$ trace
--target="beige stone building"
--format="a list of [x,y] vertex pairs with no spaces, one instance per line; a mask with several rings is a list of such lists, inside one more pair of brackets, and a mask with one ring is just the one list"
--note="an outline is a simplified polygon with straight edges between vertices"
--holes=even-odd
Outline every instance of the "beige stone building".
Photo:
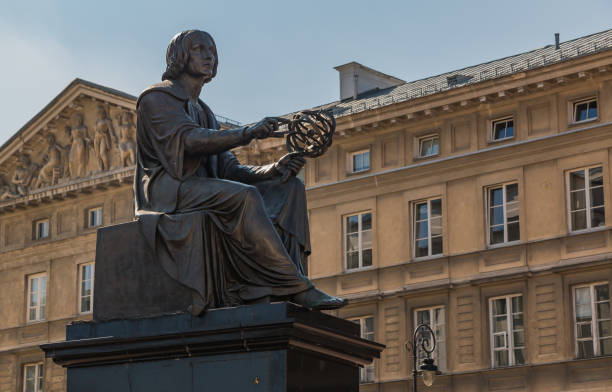
[[[350,305],[335,314],[361,323],[363,335],[388,345],[380,360],[362,371],[363,391],[410,391],[412,387],[412,354],[408,349],[416,323],[428,322],[438,335],[436,362],[443,373],[429,389],[419,381],[420,390],[459,391],[612,391],[612,333],[610,325],[610,284],[612,277],[611,183],[612,135],[612,30],[410,83],[351,62],[339,67],[341,100],[325,106],[336,114],[337,129],[333,147],[323,157],[308,163],[303,174],[307,187],[313,250],[309,266],[309,275],[321,289],[352,299]],[[131,187],[133,128],[134,97],[77,79],[0,149],[0,171],[3,175],[0,206],[0,391],[65,390],[64,370],[45,360],[37,345],[62,339],[66,322],[90,318],[96,226],[133,220]],[[284,153],[284,146],[277,140],[264,140],[236,152],[241,160],[251,163],[266,163]]]

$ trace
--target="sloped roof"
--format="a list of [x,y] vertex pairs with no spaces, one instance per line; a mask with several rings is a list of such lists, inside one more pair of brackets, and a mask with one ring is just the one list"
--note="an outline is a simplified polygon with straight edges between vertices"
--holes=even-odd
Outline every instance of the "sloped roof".
[[340,117],[421,97],[426,96],[456,88],[502,77],[581,57],[587,55],[612,49],[612,29],[560,43],[560,49],[556,49],[554,44],[545,47],[472,66],[388,88],[365,93],[355,100],[333,102],[319,107],[323,108],[332,109],[335,116]]

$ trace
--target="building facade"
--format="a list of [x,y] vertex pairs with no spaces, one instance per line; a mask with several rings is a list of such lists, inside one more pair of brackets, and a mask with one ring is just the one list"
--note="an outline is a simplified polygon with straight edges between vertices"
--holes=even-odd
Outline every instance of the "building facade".
[[[437,335],[436,363],[442,372],[430,389],[420,384],[421,390],[460,391],[558,391],[609,390],[612,383],[612,333],[610,323],[610,283],[612,279],[612,200],[610,191],[612,144],[612,30],[418,81],[408,83],[353,62],[339,67],[342,99],[322,108],[333,110],[338,125],[333,145],[325,155],[307,164],[303,174],[307,189],[313,253],[308,264],[309,276],[322,290],[351,299],[349,306],[331,313],[359,323],[363,336],[388,345],[381,358],[361,372],[363,391],[410,391],[412,387],[412,332],[418,323],[428,323]],[[90,319],[94,273],[95,227],[133,220],[132,165],[134,97],[77,79],[0,149],[0,171],[4,175],[0,208],[0,391],[64,391],[65,370],[45,360],[37,345],[63,339],[66,322]],[[270,162],[285,151],[281,140],[260,140],[235,152],[242,161],[254,164]]]

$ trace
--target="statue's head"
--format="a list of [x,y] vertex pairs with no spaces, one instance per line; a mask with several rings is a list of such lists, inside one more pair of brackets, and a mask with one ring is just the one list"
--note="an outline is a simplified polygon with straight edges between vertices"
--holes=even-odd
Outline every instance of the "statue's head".
[[84,117],[82,113],[80,112],[76,112],[73,117],[73,124],[76,126],[82,126],[84,122]]
[[55,136],[51,133],[47,133],[46,138],[48,144],[51,145],[55,144]]
[[211,35],[206,32],[198,30],[188,30],[175,35],[168,46],[166,56],[166,61],[167,65],[166,70],[162,76],[162,80],[167,80],[176,79],[181,73],[188,72],[197,76],[204,75],[208,76],[203,83],[207,83],[216,76],[218,64],[218,58],[216,45]]
[[107,118],[107,113],[105,108],[103,104],[99,104],[101,105],[98,105],[98,113],[99,117],[103,119]]

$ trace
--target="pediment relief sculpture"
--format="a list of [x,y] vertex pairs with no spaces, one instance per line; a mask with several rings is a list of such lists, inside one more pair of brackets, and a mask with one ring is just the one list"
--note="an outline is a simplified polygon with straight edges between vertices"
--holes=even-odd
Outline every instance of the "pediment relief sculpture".
[[83,179],[98,173],[132,166],[136,163],[135,125],[133,112],[125,108],[97,100],[81,97],[67,105],[55,119],[42,126],[38,134],[30,135],[23,143],[16,158],[6,160],[0,167],[5,176],[0,176],[0,200],[4,200],[22,197],[33,191],[70,182],[74,180]]

